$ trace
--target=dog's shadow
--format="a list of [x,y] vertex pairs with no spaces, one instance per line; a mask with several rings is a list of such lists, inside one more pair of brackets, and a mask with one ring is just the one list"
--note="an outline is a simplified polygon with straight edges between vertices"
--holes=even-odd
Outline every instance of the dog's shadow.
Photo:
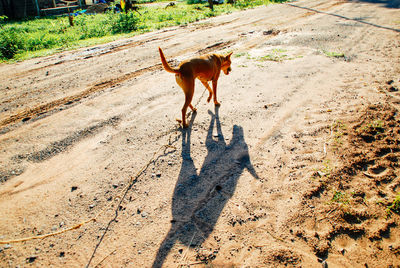
[[[218,114],[218,107],[216,107],[214,115],[210,110],[211,120],[206,139],[207,155],[199,173],[198,174],[191,156],[190,148],[192,125],[196,114],[192,115],[191,121],[188,129],[182,129],[182,165],[172,198],[172,215],[171,228],[161,244],[152,267],[161,267],[166,257],[177,240],[188,247],[196,247],[201,245],[207,238],[213,230],[218,219],[223,209],[229,200],[234,194],[238,179],[246,168],[254,178],[259,179],[251,163],[248,151],[248,147],[244,139],[242,127],[235,125],[233,128],[232,138],[229,144],[226,144],[225,139],[222,132]],[[218,136],[213,135],[213,131],[215,123]]]

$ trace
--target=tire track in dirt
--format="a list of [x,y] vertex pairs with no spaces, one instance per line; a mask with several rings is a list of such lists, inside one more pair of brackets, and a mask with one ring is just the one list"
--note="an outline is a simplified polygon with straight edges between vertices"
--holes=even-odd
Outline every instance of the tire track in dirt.
[[[164,42],[169,40],[176,35],[170,35],[164,38],[152,38],[145,40],[139,41],[135,41],[130,43],[119,45],[111,46],[107,46],[99,52],[97,53],[93,53],[88,55],[78,56],[68,60],[62,60],[43,66],[25,71],[16,74],[12,74],[12,78],[17,78],[25,76],[28,74],[32,73],[48,68],[69,62],[79,61],[95,57],[99,57],[126,49],[132,48],[134,47],[141,46],[147,43],[157,41]],[[89,48],[83,51],[85,52],[99,48],[95,47],[93,48]]]
[[137,77],[145,73],[162,69],[161,63],[154,65],[137,70],[112,79],[100,82],[88,88],[82,92],[78,94],[70,96],[65,97],[45,104],[39,105],[30,109],[25,110],[18,113],[10,116],[0,122],[0,133],[5,133],[4,127],[20,120],[25,121],[31,120],[32,118],[37,116],[42,115],[51,111],[62,105],[69,105],[74,103],[96,92],[98,92],[107,88],[113,87],[126,80]]
[[[103,129],[108,126],[116,126],[121,120],[121,116],[114,116],[108,119],[80,130],[76,131],[70,135],[60,140],[54,142],[45,147],[44,149],[27,154],[22,154],[13,156],[12,158],[16,162],[21,162],[21,160],[26,160],[37,163],[45,161],[67,150],[77,143],[84,139],[97,134]],[[24,165],[16,168],[8,170],[0,170],[0,182],[4,182],[11,178],[22,174],[25,170]],[[4,194],[3,191],[0,195]]]

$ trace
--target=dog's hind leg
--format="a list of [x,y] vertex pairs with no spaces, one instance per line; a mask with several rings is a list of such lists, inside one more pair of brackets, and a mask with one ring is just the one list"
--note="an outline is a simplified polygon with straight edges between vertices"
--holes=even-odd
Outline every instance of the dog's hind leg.
[[186,77],[183,79],[179,76],[181,75],[176,75],[176,80],[178,84],[182,89],[184,91],[185,97],[185,102],[181,111],[182,111],[182,126],[185,128],[189,126],[186,122],[186,112],[188,107],[190,107],[194,112],[195,110],[196,109],[192,106],[191,102],[193,98],[194,92],[194,85],[195,87],[194,78],[192,77]]

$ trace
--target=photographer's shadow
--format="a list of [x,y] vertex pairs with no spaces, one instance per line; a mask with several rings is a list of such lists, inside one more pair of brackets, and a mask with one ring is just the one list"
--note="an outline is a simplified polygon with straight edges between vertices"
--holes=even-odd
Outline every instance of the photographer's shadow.
[[[216,107],[214,115],[210,110],[211,119],[206,140],[206,146],[208,152],[200,171],[198,174],[191,156],[190,145],[191,129],[195,114],[192,115],[191,122],[188,129],[182,131],[182,165],[172,198],[172,215],[171,228],[160,246],[152,267],[161,267],[170,250],[178,240],[187,247],[196,247],[201,245],[207,238],[213,230],[218,219],[223,209],[229,200],[233,195],[239,178],[246,168],[254,178],[259,179],[251,163],[248,151],[248,147],[244,139],[242,127],[234,125],[231,142],[227,145],[221,129],[218,113],[218,107]],[[216,140],[213,139],[213,130],[215,123],[218,135]]]

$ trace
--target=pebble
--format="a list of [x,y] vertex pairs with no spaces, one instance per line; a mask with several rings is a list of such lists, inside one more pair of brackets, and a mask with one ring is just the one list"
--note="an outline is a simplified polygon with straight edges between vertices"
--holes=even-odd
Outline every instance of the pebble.
[[144,218],[147,218],[148,217],[148,213],[144,212],[140,215]]
[[33,263],[37,258],[37,256],[31,256],[27,258],[26,257],[26,261],[29,263]]
[[93,204],[92,204],[88,206],[90,207],[88,208],[92,209],[96,206]]
[[72,186],[71,188],[71,192],[72,192],[78,189],[78,187],[76,186]]
[[8,249],[12,247],[10,244],[5,244],[4,249]]
[[63,227],[65,224],[63,221],[59,223],[59,227]]
[[161,175],[161,172],[157,172],[156,175],[157,177],[161,177],[162,173]]

